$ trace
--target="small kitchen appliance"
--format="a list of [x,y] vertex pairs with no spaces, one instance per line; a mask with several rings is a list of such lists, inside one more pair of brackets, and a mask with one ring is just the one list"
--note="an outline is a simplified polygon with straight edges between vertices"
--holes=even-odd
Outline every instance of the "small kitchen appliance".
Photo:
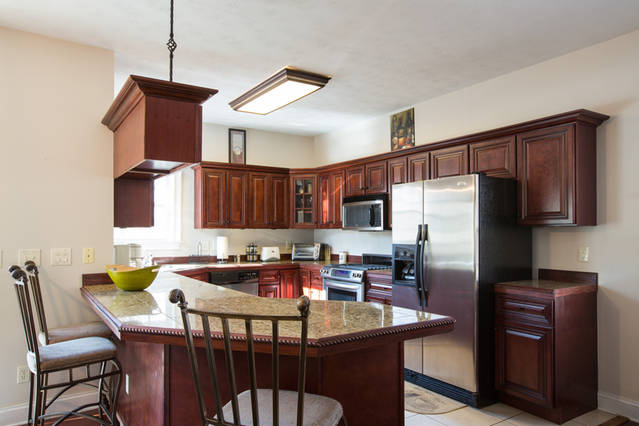
[[229,241],[228,237],[224,236],[218,236],[216,240],[216,255],[218,263],[226,263],[228,259],[229,245]]
[[292,260],[320,260],[321,254],[321,243],[305,244],[294,243],[292,251]]
[[242,270],[224,270],[220,271],[213,271],[209,272],[209,283],[228,288],[238,291],[254,295],[258,295],[258,271],[250,270],[246,271]]
[[343,199],[342,210],[342,229],[348,230],[367,231],[382,231],[387,228],[387,213],[388,199],[386,194],[380,194],[378,195],[370,195],[346,197]]
[[323,289],[326,300],[361,301],[365,301],[365,286],[364,284],[366,271],[372,270],[389,269],[392,263],[391,256],[387,255],[363,254],[362,257],[363,264],[331,264],[324,266],[321,270],[321,275],[323,279]]
[[261,249],[261,253],[260,257],[262,262],[271,262],[278,261],[280,260],[280,256],[279,247],[262,247]]

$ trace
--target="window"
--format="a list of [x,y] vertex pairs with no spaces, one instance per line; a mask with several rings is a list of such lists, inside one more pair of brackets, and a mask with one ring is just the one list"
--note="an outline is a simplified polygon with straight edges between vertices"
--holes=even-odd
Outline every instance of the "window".
[[114,244],[123,244],[136,243],[141,245],[145,248],[179,248],[181,240],[181,219],[182,197],[182,172],[177,172],[154,180],[154,226],[149,228],[114,228]]

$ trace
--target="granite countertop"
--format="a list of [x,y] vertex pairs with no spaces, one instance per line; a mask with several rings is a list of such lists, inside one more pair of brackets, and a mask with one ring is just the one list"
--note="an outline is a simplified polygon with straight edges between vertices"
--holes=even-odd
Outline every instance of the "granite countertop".
[[529,289],[557,295],[560,295],[577,292],[581,292],[596,291],[598,285],[590,283],[580,283],[559,281],[534,279],[532,280],[526,280],[497,283],[496,286],[505,286],[524,289]]
[[255,268],[259,269],[266,268],[270,266],[282,266],[291,265],[302,266],[321,267],[328,264],[335,263],[330,261],[323,261],[281,260],[282,261],[268,262],[246,262],[236,263],[232,262],[226,263],[196,263],[174,264],[166,264],[158,265],[161,267],[161,271],[183,271],[206,268],[225,269],[241,268],[242,269],[251,269]]
[[[149,341],[148,335],[159,336],[184,336],[180,309],[168,301],[169,292],[176,287],[183,290],[190,308],[213,311],[273,315],[297,315],[296,299],[274,299],[255,296],[200,281],[169,272],[161,271],[151,286],[144,291],[130,292],[119,290],[112,284],[83,286],[81,290],[83,296],[120,339],[125,335],[129,341],[146,334],[144,341]],[[366,302],[314,301],[310,304],[309,329],[309,347],[326,345],[386,335],[406,335],[402,340],[453,330],[454,318],[392,306]],[[280,342],[299,337],[300,324],[290,323],[281,323]],[[254,333],[268,341],[271,335],[271,324],[267,322],[255,322]],[[231,332],[245,334],[243,322],[231,321]],[[196,330],[202,330],[201,319],[193,318],[192,327]],[[211,321],[212,331],[221,331],[220,321]]]

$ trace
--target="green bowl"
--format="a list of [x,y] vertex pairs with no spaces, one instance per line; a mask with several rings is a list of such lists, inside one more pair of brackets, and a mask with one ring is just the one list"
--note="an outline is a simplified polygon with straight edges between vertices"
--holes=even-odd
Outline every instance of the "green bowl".
[[154,265],[149,267],[131,270],[120,271],[107,267],[107,273],[116,286],[120,289],[128,291],[140,291],[149,287],[156,277],[160,267],[159,265]]

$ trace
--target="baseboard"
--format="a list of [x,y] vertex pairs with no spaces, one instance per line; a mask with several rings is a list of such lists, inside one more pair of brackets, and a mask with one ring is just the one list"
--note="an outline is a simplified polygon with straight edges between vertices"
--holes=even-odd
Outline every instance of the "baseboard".
[[639,421],[639,402],[627,399],[620,396],[605,392],[599,390],[598,395],[598,408],[604,411],[624,416],[636,422]]
[[[54,412],[65,411],[84,404],[88,404],[93,402],[97,402],[97,395],[95,391],[87,393],[80,393],[71,395],[64,397],[60,397],[51,407],[48,411]],[[2,408],[0,408],[0,424],[9,426],[22,425],[26,424],[27,416],[28,403],[21,404]]]

